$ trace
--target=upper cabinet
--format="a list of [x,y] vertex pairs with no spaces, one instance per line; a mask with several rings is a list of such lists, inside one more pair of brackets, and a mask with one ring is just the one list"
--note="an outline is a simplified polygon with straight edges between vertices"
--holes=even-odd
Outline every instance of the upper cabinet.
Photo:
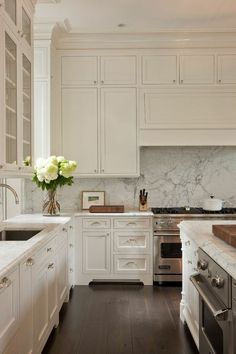
[[58,93],[61,99],[60,113],[61,117],[61,139],[60,146],[54,148],[53,153],[63,155],[78,162],[78,175],[83,176],[135,176],[139,175],[138,166],[137,123],[136,77],[136,56],[128,55],[76,56],[62,55],[61,60],[61,87]]
[[101,78],[100,83],[107,85],[136,85],[136,56],[120,56],[102,56],[100,66],[101,64]]
[[61,82],[63,86],[79,86],[88,85],[86,86],[96,85],[98,81],[98,56],[66,56],[62,58],[61,68],[62,70],[62,75]]
[[236,54],[232,55],[219,55],[218,58],[218,83],[221,84],[236,84]]
[[0,64],[1,62],[0,75],[2,78],[0,85],[2,94],[0,98],[1,102],[0,112],[1,114],[0,123],[1,125],[0,160],[1,170],[5,169],[13,171],[27,171],[27,168],[23,167],[23,161],[26,159],[32,160],[32,57],[32,23],[33,9],[29,7],[31,2],[10,0],[2,3],[0,10],[0,16],[1,20],[0,29]]
[[214,55],[184,55],[180,57],[180,84],[214,84],[215,78],[215,59]]
[[146,55],[142,57],[142,84],[147,85],[153,85],[170,84],[175,85],[177,82],[177,55]]

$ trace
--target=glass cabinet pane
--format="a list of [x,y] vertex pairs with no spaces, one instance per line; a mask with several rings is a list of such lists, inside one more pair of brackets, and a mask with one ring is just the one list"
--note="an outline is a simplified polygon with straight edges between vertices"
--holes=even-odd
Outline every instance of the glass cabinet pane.
[[6,125],[6,163],[17,163],[17,47],[14,41],[10,37],[6,32],[5,34],[5,91],[6,89],[5,98],[5,103]]
[[23,58],[22,56],[23,62],[23,160],[26,160],[31,162],[31,63],[23,53]]
[[4,5],[4,6],[6,12],[15,24],[16,24],[17,13],[16,12],[16,0],[5,0]]
[[30,18],[24,9],[23,7],[22,9],[22,30],[24,38],[25,38],[29,45],[31,45],[31,22]]

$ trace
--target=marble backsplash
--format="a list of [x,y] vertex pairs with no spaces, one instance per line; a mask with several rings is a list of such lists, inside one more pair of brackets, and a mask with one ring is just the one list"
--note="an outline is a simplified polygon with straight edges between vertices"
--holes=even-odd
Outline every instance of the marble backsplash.
[[[149,206],[169,207],[172,206],[202,206],[202,201],[211,195],[215,196],[226,201],[225,206],[236,206],[236,147],[145,147],[141,149],[141,173],[139,178],[76,178],[72,187],[65,186],[58,192],[58,199],[61,205],[63,211],[76,211],[81,209],[81,192],[91,190],[106,191],[106,204],[124,204],[127,209],[136,209],[138,206],[139,189],[144,188],[149,192]],[[24,202],[25,212],[41,212],[41,208],[43,199],[43,193],[29,180],[25,180],[25,200]]]

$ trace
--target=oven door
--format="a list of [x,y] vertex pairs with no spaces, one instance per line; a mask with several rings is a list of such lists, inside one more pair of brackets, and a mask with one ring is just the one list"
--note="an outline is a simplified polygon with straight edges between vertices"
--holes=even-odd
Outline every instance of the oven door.
[[199,350],[200,354],[234,354],[233,343],[233,334],[232,311],[228,308],[214,296],[213,290],[206,283],[203,278],[200,274],[191,275],[190,279],[197,290],[199,294],[199,322]]
[[[170,274],[178,276],[178,281],[181,280],[182,268],[182,258],[181,243],[179,235],[173,234],[166,235],[154,235],[154,279],[156,275],[161,275]],[[176,277],[172,277],[174,279],[168,278],[161,279],[164,280],[177,280]],[[160,276],[157,280],[160,280]]]

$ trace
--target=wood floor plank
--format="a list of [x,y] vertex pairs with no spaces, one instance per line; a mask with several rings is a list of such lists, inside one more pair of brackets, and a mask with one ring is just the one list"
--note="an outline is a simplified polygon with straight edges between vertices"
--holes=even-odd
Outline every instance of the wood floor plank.
[[197,350],[189,332],[179,319],[179,307],[181,292],[180,287],[161,287],[130,285],[121,285],[105,284],[107,285],[81,286],[76,286],[73,291],[70,302],[63,305],[60,315],[60,324],[57,330],[53,331],[44,349],[43,354],[198,354]]

